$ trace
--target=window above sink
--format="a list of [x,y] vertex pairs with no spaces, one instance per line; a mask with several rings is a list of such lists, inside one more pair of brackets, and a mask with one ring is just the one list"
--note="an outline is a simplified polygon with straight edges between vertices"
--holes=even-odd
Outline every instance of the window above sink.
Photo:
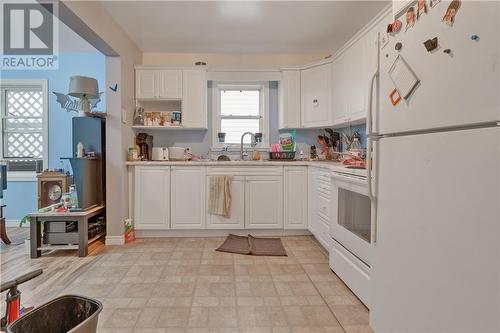
[[[226,146],[229,148],[239,148],[241,137],[244,132],[262,133],[262,142],[257,145],[259,148],[268,147],[269,137],[269,125],[268,121],[269,105],[269,82],[254,82],[250,83],[234,82],[214,82],[213,91],[212,147],[219,148]],[[218,133],[221,132],[225,133],[225,142],[219,142]],[[250,136],[246,136],[244,142],[246,147],[250,146]]]

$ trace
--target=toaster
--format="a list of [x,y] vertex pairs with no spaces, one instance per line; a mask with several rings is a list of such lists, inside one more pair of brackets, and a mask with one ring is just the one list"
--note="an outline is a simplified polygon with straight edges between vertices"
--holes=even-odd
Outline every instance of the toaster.
[[153,147],[152,150],[152,160],[158,160],[156,161],[165,160],[169,160],[168,148],[166,147]]

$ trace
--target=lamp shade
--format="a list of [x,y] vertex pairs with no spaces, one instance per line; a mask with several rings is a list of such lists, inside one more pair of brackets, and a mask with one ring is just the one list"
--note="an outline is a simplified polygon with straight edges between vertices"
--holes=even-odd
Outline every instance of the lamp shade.
[[88,98],[95,98],[99,97],[98,88],[98,83],[96,79],[90,77],[80,76],[72,76],[70,79],[69,90],[68,95],[75,97],[81,97],[85,96]]

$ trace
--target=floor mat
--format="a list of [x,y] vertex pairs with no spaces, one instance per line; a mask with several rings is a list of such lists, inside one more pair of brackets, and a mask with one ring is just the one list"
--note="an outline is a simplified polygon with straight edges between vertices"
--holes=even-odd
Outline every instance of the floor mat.
[[216,251],[227,252],[231,253],[244,254],[250,254],[250,245],[249,240],[247,236],[241,236],[229,234],[222,245],[217,248]]
[[288,256],[282,243],[280,238],[269,238],[255,237],[251,235],[245,236],[240,236],[229,234],[221,246],[216,249],[216,251],[250,255],[265,256]]

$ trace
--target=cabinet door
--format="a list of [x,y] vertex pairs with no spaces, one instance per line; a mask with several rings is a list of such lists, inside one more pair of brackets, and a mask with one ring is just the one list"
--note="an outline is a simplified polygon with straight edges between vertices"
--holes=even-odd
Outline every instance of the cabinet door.
[[171,223],[172,229],[201,229],[205,227],[205,169],[202,167],[180,167],[176,166],[172,167],[171,176]]
[[135,215],[134,219],[136,229],[170,229],[170,172],[169,167],[148,167],[137,166],[135,169]]
[[349,110],[348,121],[357,120],[367,116],[366,115],[368,79],[367,57],[368,57],[366,44],[367,37],[366,34],[349,48],[347,57],[348,61],[349,75],[351,76],[350,81],[348,97],[348,108]]
[[202,70],[185,70],[183,76],[183,89],[182,112],[182,123],[185,128],[207,128],[208,124],[207,117],[207,82],[206,71]]
[[245,199],[245,227],[248,229],[278,229],[283,227],[283,195],[282,176],[246,176]]
[[322,127],[331,125],[332,121],[332,113],[330,108],[331,90],[331,65],[328,64],[323,65],[307,69],[301,72],[301,91],[302,113],[302,124],[304,128]]
[[[207,211],[207,229],[244,229],[245,225],[244,221],[245,215],[245,176],[234,176],[231,185],[231,212],[229,217],[221,216],[208,213],[208,208]],[[209,192],[210,176],[207,176],[207,192]],[[208,193],[207,198],[207,206],[210,199]]]
[[138,69],[135,71],[136,79],[136,98],[140,99],[141,98],[158,98],[158,75],[157,70],[143,69]]
[[284,167],[284,229],[307,229],[308,223],[307,224],[308,212],[307,208],[308,204],[308,190],[307,179],[308,181],[307,167]]
[[318,228],[318,219],[317,210],[318,206],[316,200],[315,202],[317,183],[317,175],[318,173],[315,168],[309,166],[308,171],[308,229],[311,233],[315,234]]
[[350,99],[350,115],[349,117],[351,121],[359,120],[365,118],[367,114],[369,88],[371,79],[377,68],[377,58],[378,46],[377,42],[378,36],[378,30],[374,28],[374,31],[369,31],[356,42],[353,46],[353,60],[353,64],[358,63],[359,65],[354,74],[354,85],[351,91],[353,94]]
[[333,124],[337,125],[345,123],[348,121],[349,107],[348,109],[347,99],[349,95],[350,84],[349,80],[351,80],[347,74],[347,60],[346,53],[343,53],[333,61],[332,66],[332,81],[333,79],[332,88],[332,102]]
[[182,86],[183,76],[181,70],[158,70],[159,84],[159,90],[158,97],[168,99],[182,99]]
[[279,129],[294,128],[301,128],[301,77],[300,71],[295,70],[293,71],[282,71],[282,79],[280,82],[280,88],[279,90],[280,94],[279,117]]

